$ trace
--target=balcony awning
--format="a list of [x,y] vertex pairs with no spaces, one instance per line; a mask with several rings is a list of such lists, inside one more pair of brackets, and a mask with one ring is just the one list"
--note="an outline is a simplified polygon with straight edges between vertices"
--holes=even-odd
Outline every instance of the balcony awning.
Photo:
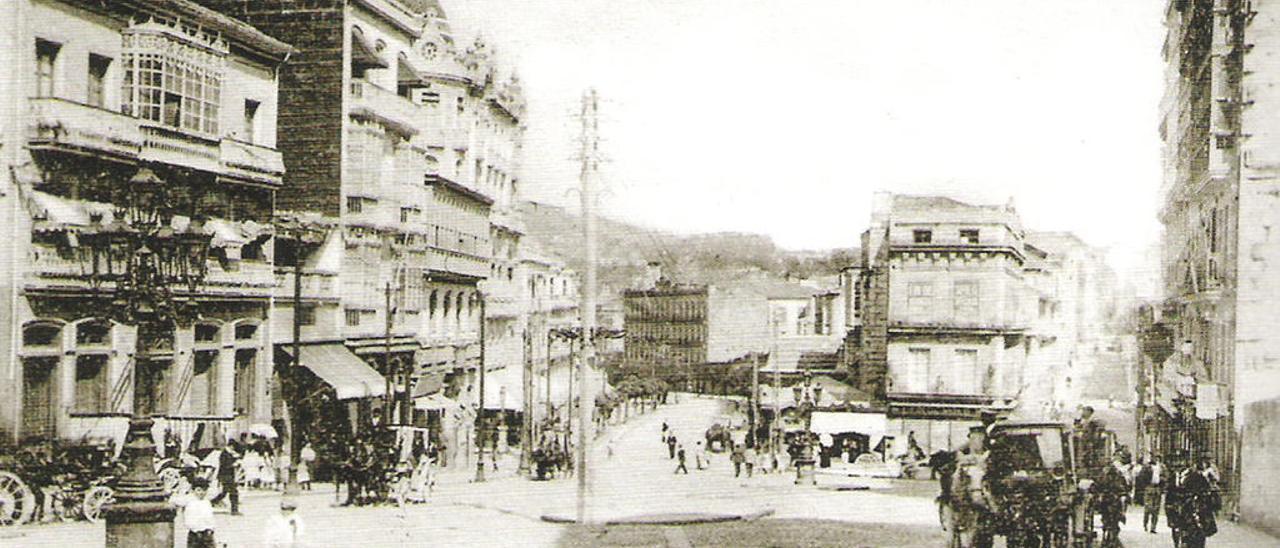
[[413,87],[429,87],[429,83],[424,72],[411,61],[408,56],[402,53],[398,58],[397,69],[397,81],[399,85]]
[[[301,365],[309,369],[334,389],[339,400],[363,398],[384,395],[387,381],[380,374],[340,343],[327,343],[300,346]],[[284,351],[291,354],[291,348],[285,346]]]
[[414,403],[415,408],[420,410],[437,411],[458,408],[459,404],[454,400],[443,395],[441,391],[432,394],[415,398]]
[[103,215],[103,223],[112,222],[114,207],[110,204],[71,199],[39,191],[31,191],[26,202],[28,211],[35,223],[36,231],[52,231],[63,230],[70,227],[88,227],[91,223],[90,216],[95,213]]
[[357,67],[365,68],[382,69],[390,68],[387,62],[382,59],[376,52],[374,45],[370,43],[361,30],[357,27],[352,27],[352,63]]

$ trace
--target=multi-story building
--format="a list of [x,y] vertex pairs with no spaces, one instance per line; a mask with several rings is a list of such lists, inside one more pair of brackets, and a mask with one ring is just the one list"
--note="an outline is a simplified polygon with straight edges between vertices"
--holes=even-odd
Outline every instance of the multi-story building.
[[[492,367],[518,366],[522,360],[523,321],[510,305],[521,228],[512,214],[517,192],[524,106],[518,81],[498,79],[486,45],[478,41],[464,48],[457,43],[440,4],[432,0],[371,0],[308,2],[306,9],[244,0],[208,0],[204,2],[255,25],[267,33],[295,44],[299,50],[285,67],[281,90],[280,145],[291,171],[277,201],[285,223],[311,235],[284,255],[303,262],[303,342],[356,353],[385,374],[412,370],[414,378],[443,377],[446,396],[473,408],[480,398],[477,384],[482,292],[493,293],[494,303],[486,323],[486,362]],[[292,299],[278,299],[277,330],[286,332],[293,319]],[[293,266],[280,269],[287,285]]]
[[[1280,216],[1280,123],[1273,117],[1280,100],[1275,84],[1280,74],[1271,61],[1280,50],[1280,7],[1268,3],[1237,0],[1179,0],[1167,2],[1165,16],[1166,85],[1159,131],[1164,141],[1163,236],[1164,312],[1160,321],[1171,328],[1172,358],[1145,373],[1156,380],[1154,398],[1160,403],[1149,417],[1151,450],[1168,455],[1186,452],[1192,457],[1211,458],[1222,472],[1228,509],[1238,501],[1243,518],[1280,529],[1277,495],[1266,487],[1274,470],[1268,462],[1270,450],[1258,446],[1277,417],[1264,414],[1280,397],[1280,338],[1274,331],[1275,299],[1280,293],[1280,279],[1273,267],[1280,258],[1280,247],[1273,233]],[[1170,379],[1185,379],[1188,390],[1182,390]],[[1255,436],[1242,443],[1240,435]]]
[[[0,275],[0,348],[4,382],[0,384],[0,435],[5,443],[35,438],[122,438],[135,403],[186,442],[203,426],[205,444],[271,420],[272,326],[268,321],[274,286],[272,204],[284,181],[284,165],[276,144],[278,70],[292,48],[247,25],[186,0],[97,2],[62,0],[16,0],[0,4],[0,65],[10,70],[0,85],[0,190],[1,262],[7,266]],[[142,174],[165,182],[176,227],[206,216],[205,231],[214,235],[205,283],[179,294],[199,305],[198,322],[153,334],[137,345],[138,329],[100,317],[103,301],[92,298],[116,287],[110,280],[95,288],[79,236],[115,219],[131,179]]]
[[521,293],[521,307],[527,314],[529,375],[528,384],[533,423],[539,429],[566,417],[571,377],[574,365],[573,356],[578,344],[575,340],[559,335],[573,332],[580,327],[578,281],[576,274],[560,261],[543,255],[531,246],[522,246],[516,273],[517,281],[525,287]]
[[770,334],[768,301],[765,296],[755,291],[731,285],[678,285],[661,278],[652,289],[632,289],[624,292],[624,361],[625,367],[641,375],[655,375],[669,379],[673,386],[684,386],[688,380],[694,383],[693,390],[706,391],[724,381],[708,374],[711,366],[732,364],[768,351]]
[[1023,407],[1039,407],[1036,414],[1061,417],[1073,412],[1082,401],[1087,380],[1102,369],[1117,365],[1104,359],[1113,345],[1116,308],[1118,300],[1115,274],[1106,261],[1103,251],[1086,243],[1072,233],[1028,231],[1026,235],[1027,263],[1023,273],[1033,292],[1031,332],[1035,337],[1026,375],[1027,391],[1022,399]]
[[1013,406],[1022,389],[1029,323],[1022,271],[1026,260],[1023,231],[1016,213],[1009,207],[972,205],[947,198],[877,194],[873,202],[871,226],[863,235],[861,281],[849,285],[863,286],[857,317],[861,322],[853,373],[856,386],[874,396],[888,411],[892,431],[903,438],[912,431],[925,449],[946,449],[964,438],[968,428],[984,409],[1004,410]]

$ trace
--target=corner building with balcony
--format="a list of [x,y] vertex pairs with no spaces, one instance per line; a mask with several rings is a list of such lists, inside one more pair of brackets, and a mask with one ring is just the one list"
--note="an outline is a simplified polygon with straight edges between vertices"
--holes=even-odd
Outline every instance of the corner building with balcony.
[[[443,433],[470,420],[461,413],[477,404],[482,289],[494,297],[494,311],[486,326],[490,368],[521,365],[523,319],[501,303],[511,294],[521,229],[515,216],[524,105],[518,81],[498,78],[487,47],[479,41],[465,47],[456,43],[441,6],[433,0],[284,1],[204,0],[206,4],[299,48],[281,73],[280,143],[289,171],[277,202],[279,218],[300,236],[281,239],[278,270],[282,284],[275,322],[281,351],[288,351],[294,311],[291,287],[295,261],[302,264],[302,343],[334,353],[353,352],[396,384],[395,392],[425,397],[416,386],[443,386],[443,404],[413,412],[410,405],[397,405],[392,421],[401,424],[431,422]],[[462,440],[443,439],[455,449]]]
[[1143,372],[1148,390],[1143,399],[1150,404],[1141,425],[1151,450],[1167,458],[1183,452],[1193,458],[1211,459],[1222,473],[1224,508],[1254,525],[1280,531],[1280,496],[1271,487],[1277,464],[1274,448],[1280,429],[1280,337],[1276,332],[1276,299],[1280,294],[1280,245],[1275,228],[1280,221],[1280,123],[1274,115],[1280,105],[1280,71],[1273,61],[1280,52],[1280,6],[1267,2],[1236,0],[1178,0],[1165,3],[1165,87],[1159,131],[1164,143],[1164,179],[1160,219],[1165,228],[1162,243],[1164,298],[1160,321],[1170,343],[1147,351],[1157,361]]
[[856,315],[862,327],[849,332],[858,339],[852,370],[856,386],[870,394],[887,409],[891,433],[903,441],[912,431],[925,452],[958,447],[983,410],[1007,412],[1017,405],[1030,346],[1023,269],[1026,260],[1021,224],[1013,209],[1003,206],[972,205],[944,197],[878,194],[874,197],[871,226],[862,236],[862,267],[851,272],[862,279],[844,284],[859,286]]
[[[0,65],[10,70],[0,85],[0,228],[0,261],[6,266],[0,276],[0,376],[0,442],[109,439],[121,443],[134,405],[157,418],[156,431],[171,431],[186,445],[200,428],[205,446],[271,420],[272,353],[269,317],[273,286],[272,203],[283,182],[284,165],[276,146],[277,74],[291,47],[240,22],[185,0],[92,2],[67,0],[15,0],[0,4]],[[199,218],[212,240],[203,284],[178,290],[174,297],[196,305],[200,317],[192,324],[151,334],[135,356],[138,328],[109,321],[100,307],[109,305],[115,283],[92,276],[94,265],[80,236],[118,221],[131,179],[144,173],[164,181],[175,228],[192,229]]]

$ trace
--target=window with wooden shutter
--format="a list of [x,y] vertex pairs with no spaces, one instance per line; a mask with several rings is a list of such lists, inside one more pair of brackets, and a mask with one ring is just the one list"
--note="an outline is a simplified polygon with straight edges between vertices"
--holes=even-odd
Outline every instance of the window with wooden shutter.
[[243,416],[251,414],[253,407],[255,386],[255,370],[257,354],[256,349],[240,349],[235,352],[234,398],[236,415]]
[[108,391],[108,354],[84,354],[76,356],[75,369],[75,396],[73,410],[77,413],[99,413],[106,412],[108,407],[107,395]]
[[23,358],[21,437],[47,439],[56,435],[56,410],[57,406],[55,374],[57,367],[58,357],[49,357]]
[[218,379],[217,372],[218,350],[200,350],[195,353],[193,375],[187,396],[189,413],[195,415],[210,416],[218,414],[217,397]]

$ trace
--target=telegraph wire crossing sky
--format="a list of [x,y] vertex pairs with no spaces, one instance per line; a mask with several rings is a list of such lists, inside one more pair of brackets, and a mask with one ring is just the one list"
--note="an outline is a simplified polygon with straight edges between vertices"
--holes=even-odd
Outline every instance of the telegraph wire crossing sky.
[[1150,250],[1160,235],[1156,213],[1161,175],[1158,111],[1162,90],[1162,2],[1151,0],[984,0],[969,2],[921,0],[904,9],[899,3],[866,1],[700,0],[608,1],[474,0],[443,3],[461,40],[469,40],[480,27],[507,67],[517,67],[529,99],[524,188],[531,199],[574,207],[578,197],[566,190],[577,184],[575,116],[583,90],[593,86],[601,93],[604,211],[609,216],[675,232],[740,231],[768,234],[783,248],[804,249],[853,246],[866,226],[872,192],[942,193],[977,202],[1004,204],[1012,197],[1029,230],[1071,230],[1091,244],[1106,247],[1123,277],[1155,277]]

